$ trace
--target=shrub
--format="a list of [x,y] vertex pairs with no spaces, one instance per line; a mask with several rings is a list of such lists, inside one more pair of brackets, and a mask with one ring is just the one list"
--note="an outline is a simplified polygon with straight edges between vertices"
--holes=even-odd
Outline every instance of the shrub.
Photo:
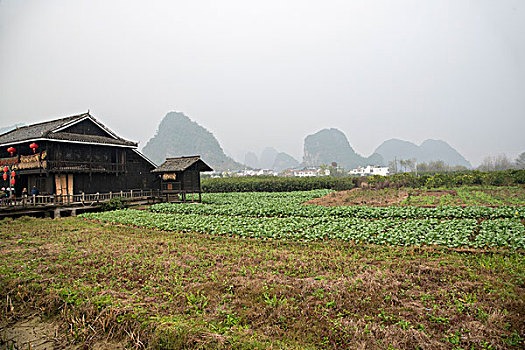
[[202,190],[206,193],[251,192],[280,192],[303,191],[318,189],[330,189],[338,191],[347,190],[360,186],[365,183],[374,188],[403,187],[410,187],[417,188],[456,187],[466,185],[476,185],[505,186],[525,184],[525,170],[510,170],[489,172],[468,171],[428,174],[403,173],[386,176],[375,175],[368,177],[312,177],[306,178],[263,176],[224,178],[210,178],[202,179]]
[[352,189],[354,187],[354,179],[349,177],[338,178],[332,177],[289,178],[287,177],[261,176],[255,176],[251,177],[221,178],[202,179],[202,190],[206,193],[246,192],[280,192],[303,191],[318,189],[330,189],[339,191]]
[[108,202],[102,203],[100,207],[102,211],[110,211],[112,210],[123,209],[125,206],[123,199],[123,198],[118,197],[110,200]]

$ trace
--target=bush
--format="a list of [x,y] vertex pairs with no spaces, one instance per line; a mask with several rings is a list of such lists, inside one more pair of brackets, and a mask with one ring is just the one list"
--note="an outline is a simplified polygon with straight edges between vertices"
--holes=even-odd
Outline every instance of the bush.
[[330,189],[340,191],[354,188],[354,179],[349,177],[338,178],[332,177],[312,177],[306,178],[263,176],[254,176],[252,177],[218,178],[202,179],[202,190],[206,193],[246,192],[280,192],[303,191],[318,189]]
[[202,190],[206,193],[251,192],[280,192],[303,191],[318,189],[330,189],[338,191],[348,190],[367,182],[370,187],[378,189],[392,187],[398,188],[403,187],[423,188],[456,187],[468,185],[507,186],[525,184],[525,170],[509,170],[489,172],[475,171],[466,171],[417,175],[413,173],[403,173],[386,176],[375,175],[368,177],[311,177],[305,178],[262,176],[223,178],[208,178],[202,179]]
[[108,202],[102,203],[100,207],[102,211],[109,211],[126,208],[124,203],[123,198],[117,197],[116,198],[110,199]]
[[384,177],[370,177],[369,183],[374,187],[382,188],[386,182],[390,187],[425,187],[429,188],[446,187],[455,187],[467,185],[504,186],[525,184],[525,170],[510,170],[487,172],[476,171],[468,171],[428,174],[416,176],[414,173],[408,173],[396,174]]

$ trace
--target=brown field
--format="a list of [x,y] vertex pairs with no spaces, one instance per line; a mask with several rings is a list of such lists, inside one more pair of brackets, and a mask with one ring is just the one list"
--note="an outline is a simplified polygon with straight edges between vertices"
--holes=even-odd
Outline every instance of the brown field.
[[[167,232],[84,221],[78,218],[48,219],[22,218],[2,221],[0,233],[1,347],[14,348],[14,341],[24,349],[63,348],[93,349],[112,348],[178,349],[182,348],[303,349],[523,349],[525,302],[525,259],[520,251],[458,251],[437,247],[397,247],[353,244],[334,241],[310,242],[265,241]],[[15,337],[24,329],[35,336],[31,346]]]
[[463,206],[474,205],[489,206],[512,205],[525,205],[525,187],[497,188],[462,187],[455,189],[428,189],[430,190],[405,188],[368,189],[356,188],[348,191],[334,192],[322,197],[309,201],[304,204],[312,204],[328,206],[351,206],[355,205],[372,206],[404,206],[408,205],[419,206],[428,206],[451,205]]

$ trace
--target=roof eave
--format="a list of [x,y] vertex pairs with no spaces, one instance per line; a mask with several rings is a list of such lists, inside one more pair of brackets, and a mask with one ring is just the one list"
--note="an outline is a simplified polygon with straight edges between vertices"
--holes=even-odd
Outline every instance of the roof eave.
[[73,140],[57,139],[43,137],[39,138],[34,138],[22,140],[0,144],[0,147],[3,147],[7,146],[20,144],[24,143],[41,141],[71,143],[96,145],[109,146],[119,147],[132,148],[134,149],[138,147],[138,144],[136,143],[125,145],[127,144],[118,144],[98,142],[80,141]]

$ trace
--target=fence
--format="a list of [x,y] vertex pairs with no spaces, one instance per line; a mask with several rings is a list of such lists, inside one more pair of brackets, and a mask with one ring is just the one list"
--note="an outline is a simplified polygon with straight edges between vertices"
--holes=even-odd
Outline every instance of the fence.
[[14,207],[49,206],[57,206],[83,204],[89,204],[109,201],[114,198],[123,198],[128,200],[154,198],[161,197],[161,190],[146,190],[138,189],[136,190],[102,193],[86,194],[86,193],[66,195],[36,195],[14,198],[8,198],[8,197],[0,199],[0,207]]

